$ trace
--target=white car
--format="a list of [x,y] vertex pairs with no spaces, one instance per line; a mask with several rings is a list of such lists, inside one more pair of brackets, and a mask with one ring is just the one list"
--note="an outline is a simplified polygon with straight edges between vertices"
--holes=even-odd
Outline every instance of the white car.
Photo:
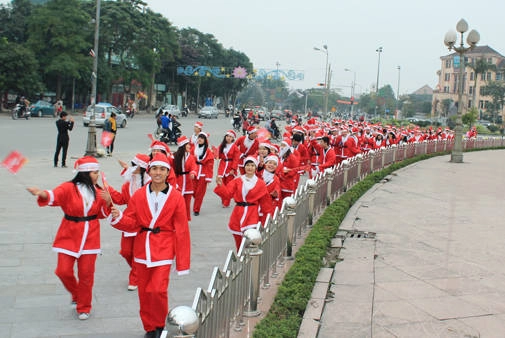
[[160,116],[160,114],[163,115],[166,111],[170,115],[176,116],[176,118],[179,118],[181,114],[180,109],[175,105],[162,105],[158,110],[155,117],[157,117],[156,118]]
[[212,106],[207,106],[205,107],[204,107],[199,111],[198,116],[200,118],[207,118],[211,119],[212,118],[216,118],[217,120],[219,112],[217,108]]
[[[125,128],[127,124],[127,119],[126,115],[121,112],[118,108],[109,103],[104,103],[103,102],[95,104],[95,125],[98,127],[103,127],[105,120],[109,118],[113,111],[116,115],[116,125],[121,128]],[[93,107],[90,104],[84,114],[83,119],[83,124],[86,128],[89,125]]]

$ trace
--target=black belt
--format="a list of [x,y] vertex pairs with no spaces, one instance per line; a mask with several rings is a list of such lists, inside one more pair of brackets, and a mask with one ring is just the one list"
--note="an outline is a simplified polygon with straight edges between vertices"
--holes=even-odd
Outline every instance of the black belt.
[[236,202],[236,206],[240,206],[243,207],[256,205],[257,204],[245,202]]
[[183,171],[185,172],[181,172],[181,175],[189,174],[191,172],[187,171]]
[[151,228],[147,227],[142,227],[141,230],[141,232],[146,231],[151,231],[153,234],[157,234],[161,231],[160,227]]
[[228,162],[229,161],[233,161],[233,159],[224,159],[224,161]]
[[66,219],[75,222],[83,222],[93,220],[97,218],[97,215],[95,215],[80,217],[72,216],[65,214],[64,217]]

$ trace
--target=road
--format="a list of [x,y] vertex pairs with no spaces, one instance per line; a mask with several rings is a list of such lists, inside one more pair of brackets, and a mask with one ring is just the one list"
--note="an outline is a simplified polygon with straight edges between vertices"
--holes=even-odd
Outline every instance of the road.
[[[4,158],[10,150],[17,150],[30,160],[16,175],[0,170],[0,250],[0,330],[2,337],[68,337],[141,337],[143,332],[138,313],[138,302],[136,292],[127,292],[128,267],[119,252],[120,232],[112,228],[103,220],[101,237],[103,254],[97,260],[94,292],[93,307],[90,319],[85,322],[79,322],[69,305],[70,298],[53,272],[56,265],[56,254],[51,251],[51,245],[62,215],[60,208],[38,208],[34,198],[24,188],[32,185],[48,189],[74,177],[72,167],[75,159],[83,155],[86,149],[88,128],[83,127],[81,116],[75,116],[76,124],[70,136],[68,168],[53,168],[53,157],[56,140],[55,119],[49,117],[13,121],[9,115],[0,115],[0,157]],[[182,278],[172,273],[169,291],[169,303],[171,308],[178,305],[191,305],[197,288],[207,288],[212,271],[215,266],[222,268],[229,250],[234,247],[232,237],[226,227],[231,208],[223,209],[219,200],[212,191],[214,182],[209,186],[200,215],[191,221],[192,253],[191,274]],[[147,153],[150,143],[147,134],[154,132],[155,122],[152,116],[138,115],[128,123],[127,129],[119,129],[115,146],[115,157],[98,159],[112,187],[119,189],[122,183],[117,159],[128,161],[137,153]],[[218,146],[226,130],[231,128],[230,119],[221,118],[212,120],[202,120],[206,132],[210,133],[211,144]],[[192,132],[196,117],[180,118],[183,134],[189,136]]]

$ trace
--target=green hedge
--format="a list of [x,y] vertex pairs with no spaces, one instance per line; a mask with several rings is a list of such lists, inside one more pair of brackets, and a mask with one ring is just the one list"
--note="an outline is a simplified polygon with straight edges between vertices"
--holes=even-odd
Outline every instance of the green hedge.
[[327,207],[309,233],[303,246],[296,253],[294,263],[286,275],[284,280],[280,286],[270,310],[266,316],[255,328],[253,334],[253,338],[267,338],[282,337],[291,338],[297,336],[303,317],[306,306],[310,298],[316,279],[323,264],[323,258],[326,254],[331,240],[335,235],[341,223],[351,207],[362,195],[385,177],[395,171],[418,161],[424,160],[435,156],[446,155],[447,152],[428,155],[422,155],[393,164],[382,170],[369,175],[363,180],[358,183]]

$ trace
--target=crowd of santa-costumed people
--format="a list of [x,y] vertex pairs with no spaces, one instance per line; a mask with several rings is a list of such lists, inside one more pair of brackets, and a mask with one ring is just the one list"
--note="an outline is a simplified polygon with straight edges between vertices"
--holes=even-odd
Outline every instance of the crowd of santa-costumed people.
[[[280,142],[272,143],[266,130],[249,124],[244,135],[238,137],[233,129],[225,131],[217,147],[213,146],[202,122],[195,122],[191,137],[182,136],[177,139],[177,148],[173,153],[166,143],[152,139],[148,154],[136,154],[129,164],[119,161],[124,184],[117,190],[107,185],[105,179],[99,184],[99,162],[91,157],[84,157],[76,161],[77,177],[50,191],[32,187],[27,190],[36,196],[39,206],[60,206],[65,214],[52,247],[59,254],[56,273],[69,292],[80,320],[88,319],[90,315],[95,260],[100,248],[98,219],[106,217],[111,225],[121,231],[120,254],[131,268],[128,278],[128,291],[138,290],[141,318],[147,337],[160,337],[168,310],[168,296],[167,291],[171,266],[175,263],[178,273],[187,274],[190,267],[190,220],[205,211],[205,197],[209,183],[215,180],[213,192],[219,197],[223,208],[233,207],[227,224],[238,252],[245,231],[261,224],[281,206],[284,199],[294,194],[303,174],[312,177],[360,153],[393,145],[434,140],[454,139],[454,132],[446,128],[399,127],[358,121],[333,119],[327,123],[313,117],[302,124],[298,119],[286,126]],[[472,130],[467,137],[476,137],[476,130]],[[77,279],[73,273],[74,265],[77,265]],[[217,170],[214,174],[214,165],[217,160]]]

